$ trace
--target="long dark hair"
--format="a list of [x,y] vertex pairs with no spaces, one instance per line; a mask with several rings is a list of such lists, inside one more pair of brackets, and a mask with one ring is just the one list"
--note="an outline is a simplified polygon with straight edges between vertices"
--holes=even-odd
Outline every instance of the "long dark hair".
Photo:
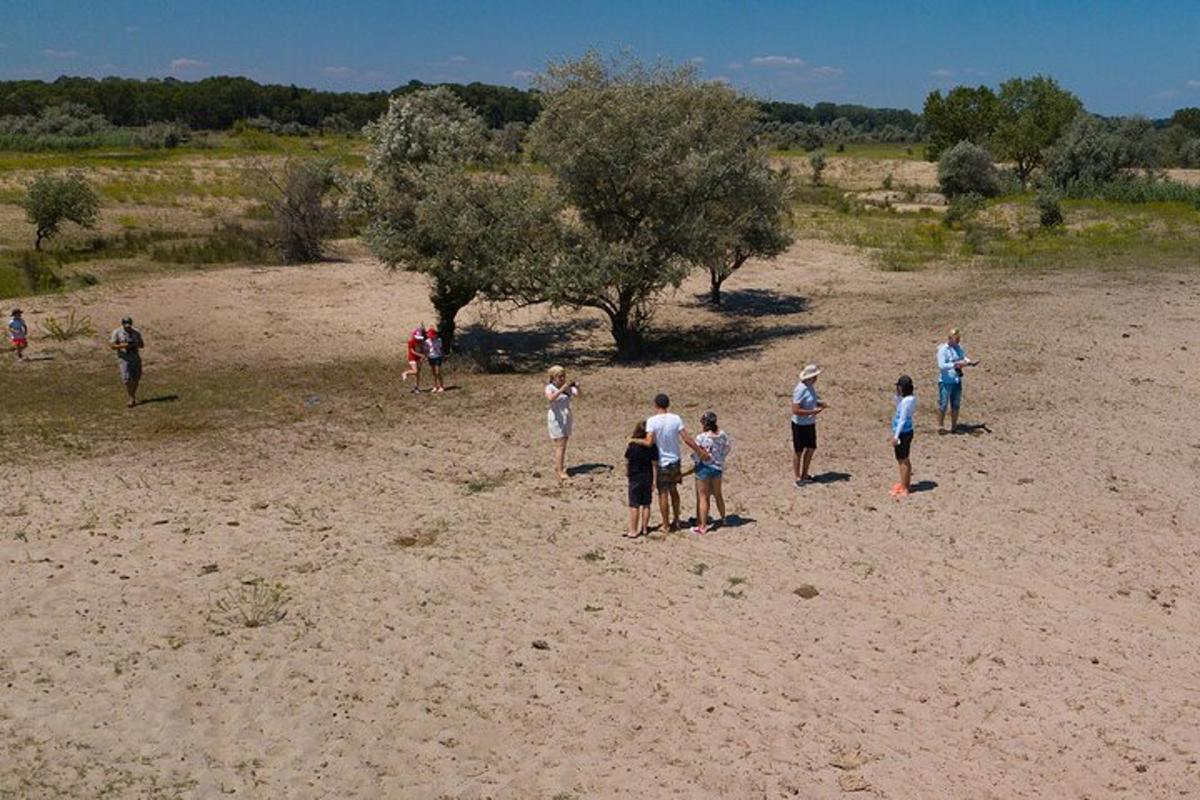
[[912,378],[906,374],[902,374],[897,381],[896,386],[898,394],[902,397],[910,396],[914,394],[914,386]]
[[635,426],[631,438],[638,439],[644,439],[647,434],[645,421],[639,421]]
[[702,430],[706,432],[718,432],[717,416],[715,412],[710,410],[703,413],[701,417],[701,422]]

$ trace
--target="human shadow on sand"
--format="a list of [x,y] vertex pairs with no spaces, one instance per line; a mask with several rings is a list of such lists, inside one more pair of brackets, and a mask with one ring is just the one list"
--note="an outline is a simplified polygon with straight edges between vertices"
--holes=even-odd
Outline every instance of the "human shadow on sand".
[[805,297],[764,289],[747,288],[722,293],[722,303],[718,306],[712,306],[707,293],[697,296],[697,302],[694,307],[705,307],[726,316],[741,317],[761,317],[780,316],[801,313],[808,310],[808,301]]
[[938,485],[936,481],[928,480],[921,480],[910,485],[909,489],[910,493],[915,493],[933,491]]
[[955,435],[972,435],[974,436],[993,433],[986,423],[960,423],[957,426],[951,433]]
[[737,528],[755,523],[755,519],[742,516],[738,514],[729,514],[724,518],[724,522],[720,525],[718,529],[723,528]]
[[614,466],[610,464],[598,463],[586,463],[569,467],[565,470],[569,476],[587,475],[605,472],[613,472]]
[[138,405],[144,405],[154,403],[161,403],[174,402],[180,399],[178,394],[170,394],[166,395],[161,395],[136,401]]
[[843,472],[830,471],[811,476],[813,482],[819,484],[827,484],[848,481],[852,478],[851,474]]

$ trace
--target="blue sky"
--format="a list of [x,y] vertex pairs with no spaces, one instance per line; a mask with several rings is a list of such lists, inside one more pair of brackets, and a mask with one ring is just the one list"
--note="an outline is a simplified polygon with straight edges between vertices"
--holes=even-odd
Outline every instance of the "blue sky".
[[1185,0],[1142,2],[1027,0],[891,0],[694,2],[531,0],[455,2],[271,0],[0,0],[0,78],[53,78],[59,75],[173,76],[187,80],[221,73],[337,90],[385,89],[415,78],[426,81],[480,81],[524,87],[549,60],[575,56],[592,47],[611,53],[625,47],[642,59],[694,60],[706,77],[723,79],[760,97],[811,103],[822,100],[919,109],[929,90],[962,84],[995,83],[1015,75],[1050,74],[1081,97],[1089,109],[1104,114],[1131,113],[1164,116],[1181,106],[1200,106],[1200,2]]

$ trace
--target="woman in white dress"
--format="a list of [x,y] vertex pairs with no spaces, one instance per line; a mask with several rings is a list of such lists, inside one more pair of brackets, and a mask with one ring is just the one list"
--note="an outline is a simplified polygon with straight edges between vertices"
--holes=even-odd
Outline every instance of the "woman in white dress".
[[572,431],[571,399],[580,395],[579,387],[576,382],[567,383],[565,369],[559,365],[549,369],[549,381],[543,392],[548,403],[547,420],[549,435],[555,446],[555,469],[557,477],[562,481],[568,477],[565,467],[565,455],[567,443]]

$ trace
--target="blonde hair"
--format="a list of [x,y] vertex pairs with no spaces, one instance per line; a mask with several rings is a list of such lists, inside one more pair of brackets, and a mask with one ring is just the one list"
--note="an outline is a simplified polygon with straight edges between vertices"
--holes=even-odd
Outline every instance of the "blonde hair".
[[949,337],[957,337],[961,336],[960,332],[958,328],[951,328],[949,332]]
[[549,368],[548,373],[548,377],[552,380],[557,377],[565,375],[565,369],[561,366],[556,365]]

